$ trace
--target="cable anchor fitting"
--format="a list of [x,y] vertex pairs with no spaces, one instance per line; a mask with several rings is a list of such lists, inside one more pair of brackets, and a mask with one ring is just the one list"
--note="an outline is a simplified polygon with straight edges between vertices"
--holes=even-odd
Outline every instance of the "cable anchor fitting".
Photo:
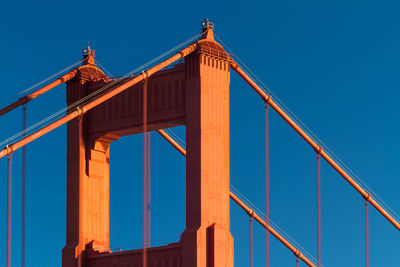
[[296,257],[297,258],[301,258],[302,253],[298,250],[297,251],[297,248],[295,252],[293,252]]
[[78,112],[77,117],[80,119],[82,119],[84,113],[82,109],[78,106],[76,109],[77,114]]
[[323,151],[323,147],[319,145],[315,145],[317,146],[314,148],[315,152],[319,155],[321,155],[322,151]]
[[6,149],[8,159],[10,159],[12,156],[12,152],[13,154],[14,150],[12,143],[11,145],[7,145],[5,149]]
[[32,98],[29,97],[29,95],[25,96],[24,96],[18,99],[21,101],[22,105],[24,105],[28,103]]
[[366,204],[369,203],[369,202],[371,198],[371,194],[367,192],[363,195],[364,200],[365,198]]
[[183,51],[179,51],[179,53],[182,59],[183,58],[186,56],[184,52]]
[[253,218],[255,217],[255,213],[254,210],[251,209],[247,212],[250,217]]
[[148,79],[149,76],[147,70],[146,71],[142,71],[143,79],[144,80]]
[[265,94],[262,98],[262,99],[264,102],[265,108],[268,106],[270,101],[272,100],[270,95],[269,95],[265,93],[263,94]]

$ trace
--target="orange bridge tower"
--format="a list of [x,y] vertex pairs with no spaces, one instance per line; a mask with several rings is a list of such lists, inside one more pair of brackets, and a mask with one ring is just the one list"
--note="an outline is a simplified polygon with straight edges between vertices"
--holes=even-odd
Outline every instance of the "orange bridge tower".
[[[152,131],[182,125],[186,126],[187,157],[186,164],[186,227],[179,242],[148,249],[148,266],[159,267],[233,267],[233,240],[230,231],[229,187],[230,183],[229,162],[229,109],[230,57],[214,39],[212,23],[206,21],[202,26],[202,38],[196,43],[195,51],[171,68],[162,70],[149,77],[147,82],[148,102],[148,130]],[[142,266],[142,249],[112,253],[109,248],[109,163],[111,143],[125,136],[143,132],[143,84],[137,84],[124,91],[75,120],[68,122],[67,131],[67,224],[66,243],[62,255],[62,267],[91,266]],[[84,51],[85,62],[78,70],[78,75],[67,83],[67,105],[82,99],[113,81],[95,66],[94,51],[89,49]]]

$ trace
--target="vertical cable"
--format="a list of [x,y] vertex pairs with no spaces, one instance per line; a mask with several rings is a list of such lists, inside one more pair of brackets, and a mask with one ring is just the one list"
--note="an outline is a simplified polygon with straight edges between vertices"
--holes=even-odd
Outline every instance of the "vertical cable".
[[8,155],[7,160],[7,177],[8,175],[7,186],[8,190],[7,191],[7,240],[6,265],[7,267],[11,267],[11,218],[12,212],[11,214],[12,202],[12,153]]
[[318,152],[316,157],[317,161],[317,238],[318,258],[318,267],[321,267],[321,196],[320,167],[320,155]]
[[147,73],[142,73],[147,76],[144,81],[143,92],[143,261],[143,267],[147,267],[147,248],[149,247],[150,223],[150,175],[150,155],[149,151],[150,145],[150,136],[148,130],[148,90],[147,86],[148,82]]
[[150,241],[151,235],[150,237],[151,229],[151,133],[147,132],[147,182],[147,247],[150,247]]
[[[267,103],[265,103],[265,192],[266,196],[265,200],[266,210],[265,216],[266,214],[266,222],[269,226],[269,107]],[[266,230],[266,267],[269,267],[269,232],[270,231]]]
[[148,160],[147,153],[147,79],[145,79],[143,89],[143,257],[142,264],[143,262],[143,267],[147,267],[147,232],[148,234],[147,227],[147,172],[148,171],[147,164],[147,158]]
[[369,267],[369,222],[368,209],[369,203],[367,199],[366,198],[364,205],[365,203],[365,249],[366,257],[365,259],[366,263],[366,267]]
[[[22,214],[21,233],[22,231],[21,238],[21,267],[25,267],[25,219],[26,197],[26,147],[25,145],[22,149]],[[26,135],[26,113],[27,107],[26,103],[23,107],[23,139]]]
[[249,223],[249,266],[252,267],[253,267],[253,217],[250,216]]
[[299,267],[299,259],[300,258],[296,257],[296,267]]

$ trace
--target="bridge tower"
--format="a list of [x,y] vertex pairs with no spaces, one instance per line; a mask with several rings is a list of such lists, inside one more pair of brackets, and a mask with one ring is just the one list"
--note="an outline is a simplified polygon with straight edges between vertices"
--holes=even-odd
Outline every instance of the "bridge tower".
[[[229,57],[222,47],[214,40],[212,23],[207,21],[202,24],[202,37],[197,43],[195,52],[186,57],[183,61],[148,78],[148,130],[152,131],[182,125],[186,126],[187,157],[186,164],[186,228],[177,243],[148,249],[148,266],[178,267],[233,267],[233,240],[230,230],[229,186],[230,182],[229,163],[229,89],[230,78]],[[112,253],[109,248],[109,163],[111,143],[125,136],[143,132],[142,108],[143,104],[143,84],[137,84],[88,112],[83,116],[68,123],[67,130],[67,226],[66,244],[62,254],[63,267],[90,266],[142,266],[142,249]],[[89,49],[84,51],[84,64],[79,68],[77,77],[67,83],[67,104],[70,105],[112,82],[95,64],[94,51]]]

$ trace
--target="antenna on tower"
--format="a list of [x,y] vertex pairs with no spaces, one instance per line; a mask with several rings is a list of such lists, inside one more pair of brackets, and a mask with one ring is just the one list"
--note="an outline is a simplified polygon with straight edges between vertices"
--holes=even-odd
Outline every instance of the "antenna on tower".
[[95,50],[92,50],[90,47],[90,43],[88,40],[88,45],[86,49],[82,49],[82,54],[84,59],[83,64],[90,64],[95,65],[95,59],[94,61],[95,54]]

